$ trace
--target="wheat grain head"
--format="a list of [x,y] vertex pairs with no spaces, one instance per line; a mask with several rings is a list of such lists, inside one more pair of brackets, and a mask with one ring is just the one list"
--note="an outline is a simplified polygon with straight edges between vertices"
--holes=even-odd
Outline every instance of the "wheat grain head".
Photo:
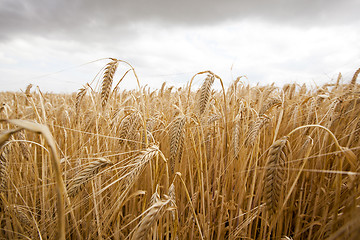
[[280,198],[283,181],[284,175],[284,167],[288,157],[289,148],[288,147],[288,142],[287,137],[284,137],[274,142],[271,146],[268,154],[268,158],[266,166],[265,179],[265,195],[266,207],[270,215],[271,216],[275,214],[279,207],[280,202]]

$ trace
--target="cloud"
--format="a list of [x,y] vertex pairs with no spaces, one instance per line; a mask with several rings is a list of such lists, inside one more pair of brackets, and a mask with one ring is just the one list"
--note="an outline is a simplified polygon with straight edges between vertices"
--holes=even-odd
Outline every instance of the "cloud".
[[[100,58],[113,57],[129,61],[135,68],[143,85],[148,84],[152,87],[158,87],[166,80],[170,85],[183,86],[198,71],[211,70],[221,76],[227,85],[238,75],[246,75],[251,83],[266,83],[276,82],[280,85],[286,82],[312,82],[314,78],[319,82],[330,81],[339,71],[352,75],[359,64],[360,49],[359,22],[357,15],[360,2],[354,0],[344,1],[306,0],[302,1],[280,0],[267,1],[263,0],[251,1],[232,0],[224,1],[159,1],[123,1],[67,0],[59,1],[37,0],[0,0],[0,84],[3,90],[15,90],[22,89],[30,82],[47,91],[74,91],[93,78],[107,61],[101,61],[74,68],[73,67]],[[123,82],[123,87],[136,88],[136,82],[132,78]],[[121,71],[125,70],[126,66],[122,66]]]
[[206,26],[227,21],[237,21],[251,19],[256,19],[262,21],[301,26],[344,24],[359,24],[358,11],[360,7],[360,2],[356,0],[341,1],[333,0],[306,0],[302,1],[292,0],[259,0],[255,1],[235,0],[220,1],[216,0],[202,0],[198,1],[190,0],[175,1],[159,0],[133,0],[129,1],[107,0],[102,1],[94,0],[65,0],[59,1],[37,0],[30,1],[24,0],[1,0],[0,15],[0,40],[8,40],[19,35],[43,35],[56,38],[72,38],[87,41],[95,41],[101,39],[107,39],[112,36],[134,39],[137,30],[132,26],[142,22],[148,23],[153,22],[167,27],[178,26]]

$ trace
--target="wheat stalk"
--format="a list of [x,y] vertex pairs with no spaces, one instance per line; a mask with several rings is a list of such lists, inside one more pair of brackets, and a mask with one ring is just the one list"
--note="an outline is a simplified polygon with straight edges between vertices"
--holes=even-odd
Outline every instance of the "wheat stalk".
[[10,138],[12,135],[13,134],[23,129],[21,128],[16,128],[18,129],[14,129],[6,130],[2,131],[0,135],[0,150]]

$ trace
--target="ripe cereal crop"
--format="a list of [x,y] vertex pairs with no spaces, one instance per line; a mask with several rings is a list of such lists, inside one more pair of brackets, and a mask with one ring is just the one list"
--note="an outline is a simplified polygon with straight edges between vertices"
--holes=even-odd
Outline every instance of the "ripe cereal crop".
[[[0,239],[275,239],[357,239],[360,234],[360,177],[360,86],[356,83],[360,68],[351,79],[343,79],[341,75],[330,84],[311,88],[294,83],[279,87],[275,85],[250,86],[240,76],[226,89],[220,76],[210,71],[198,72],[185,87],[175,88],[164,83],[160,89],[150,89],[142,86],[135,69],[127,62],[111,57],[99,75],[97,84],[87,84],[70,94],[43,93],[40,87],[25,86],[25,91],[0,93],[0,134]],[[134,90],[122,89],[119,83],[126,80],[132,73],[139,86]],[[199,89],[195,89],[193,81],[203,82]],[[216,89],[213,83],[219,83],[222,88]]]

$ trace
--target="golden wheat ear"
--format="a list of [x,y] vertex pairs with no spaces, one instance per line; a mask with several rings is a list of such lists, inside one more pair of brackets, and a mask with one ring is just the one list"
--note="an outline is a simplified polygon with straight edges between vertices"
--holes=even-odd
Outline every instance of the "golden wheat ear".
[[260,132],[264,125],[270,121],[270,118],[264,114],[265,115],[260,115],[250,127],[246,135],[245,144],[245,146],[250,147],[254,145],[258,136],[259,136]]
[[83,87],[85,88],[80,88],[76,96],[76,100],[75,107],[76,113],[78,113],[80,109],[81,102],[83,98],[86,94],[86,92],[87,88]]
[[134,141],[134,138],[138,130],[141,125],[142,121],[142,117],[140,112],[136,111],[134,111],[134,112],[128,115],[124,118],[122,120],[119,127],[120,128],[119,137],[119,143],[122,144],[123,142],[130,141]]
[[276,106],[278,106],[282,104],[282,103],[281,99],[277,97],[272,97],[274,98],[269,98],[262,106],[259,112],[259,114],[260,116],[264,114],[269,110]]
[[[0,153],[0,192],[2,192],[6,190],[6,186],[7,170],[7,161],[3,153]],[[0,206],[1,204],[1,199],[0,201]]]
[[25,227],[27,227],[27,228],[32,226],[32,222],[30,217],[28,216],[26,208],[23,207],[18,205],[13,204],[8,207],[10,211],[12,211],[14,215],[18,220],[20,224],[21,224]]
[[179,115],[174,121],[171,127],[170,134],[170,164],[171,172],[174,173],[175,164],[177,160],[180,161],[181,159],[183,149],[184,139],[184,134],[183,129],[186,122],[186,117],[183,115]]
[[356,82],[357,79],[360,72],[360,68],[356,70],[354,74],[350,83],[350,87],[353,88],[355,86]]
[[97,175],[100,170],[101,169],[111,164],[112,164],[112,162],[104,158],[100,158],[96,160],[87,165],[74,179],[70,180],[70,181],[67,187],[67,192],[70,197],[72,197],[76,195],[76,194],[81,188],[83,186],[90,180],[95,176]]
[[152,227],[157,221],[164,213],[168,204],[170,203],[170,200],[160,200],[156,202],[147,210],[147,214],[145,216],[141,221],[135,230],[133,234],[131,239],[135,240],[144,239],[150,239],[147,236]]
[[118,66],[118,60],[116,59],[112,59],[112,61],[106,65],[105,70],[103,77],[101,91],[101,103],[103,108],[106,104],[108,100],[110,94],[113,81],[113,78],[116,70]]
[[209,99],[211,87],[214,82],[214,76],[209,74],[205,80],[204,81],[200,89],[199,109],[201,115],[204,113]]
[[265,179],[265,197],[266,207],[270,216],[274,215],[278,209],[280,204],[279,202],[281,194],[284,175],[284,167],[288,157],[289,153],[288,141],[287,137],[284,137],[274,142],[271,146],[268,154],[268,158],[266,166]]

